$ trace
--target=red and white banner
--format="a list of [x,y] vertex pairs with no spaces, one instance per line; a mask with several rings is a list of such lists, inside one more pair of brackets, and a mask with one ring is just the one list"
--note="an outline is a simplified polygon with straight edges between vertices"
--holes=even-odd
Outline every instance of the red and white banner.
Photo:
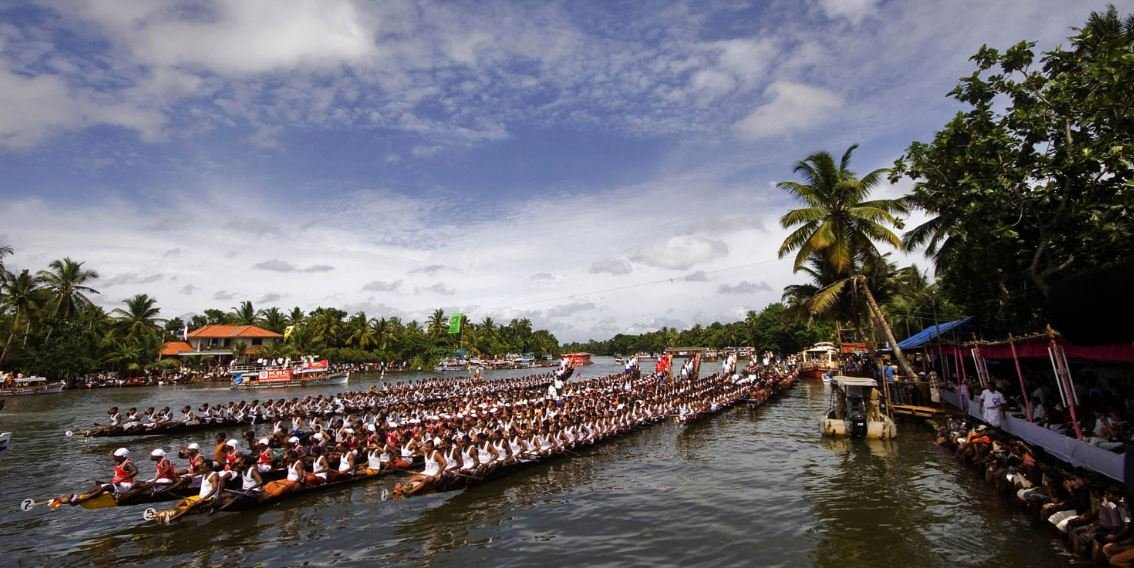
[[290,370],[286,369],[269,369],[259,371],[258,379],[260,383],[280,383],[290,381],[292,375]]

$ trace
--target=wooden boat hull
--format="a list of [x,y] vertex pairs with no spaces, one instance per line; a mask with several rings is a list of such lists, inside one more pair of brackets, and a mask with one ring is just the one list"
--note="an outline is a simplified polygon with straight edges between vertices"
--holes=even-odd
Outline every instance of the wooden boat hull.
[[181,434],[214,428],[223,428],[253,424],[247,421],[224,421],[210,423],[190,424],[178,422],[147,428],[143,426],[127,429],[120,426],[100,426],[93,430],[84,431],[83,436],[88,437],[115,437],[148,436]]
[[[360,469],[358,473],[348,478],[311,486],[304,486],[296,490],[272,496],[262,496],[258,499],[252,499],[237,501],[224,508],[224,511],[240,512],[260,508],[284,501],[310,494],[327,491],[336,488],[355,485],[394,474],[407,473],[403,470],[389,470],[372,473],[365,469]],[[153,518],[159,522],[166,524],[169,517],[185,508],[181,502],[177,507],[155,513]],[[198,509],[187,514],[204,513],[205,509]]]

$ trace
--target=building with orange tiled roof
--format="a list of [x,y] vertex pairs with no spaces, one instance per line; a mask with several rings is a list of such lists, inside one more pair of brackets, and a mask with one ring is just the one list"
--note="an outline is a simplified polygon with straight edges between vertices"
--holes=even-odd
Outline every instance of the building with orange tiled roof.
[[176,357],[185,352],[189,352],[193,351],[193,347],[188,342],[180,341],[170,341],[163,344],[159,352],[159,357]]
[[250,350],[269,345],[281,340],[283,335],[254,325],[207,325],[187,333],[187,340],[195,354],[204,354],[212,352],[230,352],[235,345],[243,345]]

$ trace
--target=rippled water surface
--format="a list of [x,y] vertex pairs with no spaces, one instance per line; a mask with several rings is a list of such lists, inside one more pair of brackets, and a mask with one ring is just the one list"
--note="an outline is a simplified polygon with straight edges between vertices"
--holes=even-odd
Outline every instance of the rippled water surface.
[[[213,431],[194,436],[82,440],[62,436],[103,417],[107,406],[160,406],[229,401],[234,395],[225,388],[165,387],[102,390],[10,399],[0,418],[0,431],[13,431],[12,448],[0,458],[0,550],[4,565],[105,566],[122,564],[164,566],[484,565],[695,566],[1026,566],[1033,568],[1070,565],[1074,562],[1041,526],[991,493],[981,479],[938,450],[916,423],[903,424],[900,439],[894,444],[831,441],[818,437],[818,418],[826,402],[823,384],[803,382],[782,398],[757,411],[740,406],[686,427],[660,424],[468,490],[397,501],[382,500],[389,481],[332,490],[253,512],[191,517],[176,527],[164,528],[142,521],[144,506],[99,510],[74,509],[19,511],[19,501],[83,489],[113,469],[107,453],[122,444],[141,457],[157,446],[169,450],[191,441],[210,442]],[[602,358],[583,375],[605,374],[616,367]],[[379,378],[358,377],[348,388],[365,389]],[[144,477],[152,473],[148,460],[138,464]],[[314,394],[320,389],[300,389],[287,396]]]

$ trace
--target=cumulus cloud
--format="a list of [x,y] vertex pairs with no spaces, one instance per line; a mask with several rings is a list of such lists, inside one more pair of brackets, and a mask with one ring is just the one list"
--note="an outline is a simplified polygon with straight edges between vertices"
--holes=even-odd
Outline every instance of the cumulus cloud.
[[270,259],[253,265],[254,268],[267,271],[280,272],[304,272],[309,273],[322,272],[326,272],[334,270],[334,266],[323,264],[317,264],[301,267],[289,262],[278,259]]
[[130,285],[149,284],[160,281],[164,278],[162,274],[153,274],[143,275],[139,273],[124,273],[108,278],[99,281],[102,287],[111,287],[130,284]]
[[765,281],[753,282],[744,280],[734,284],[721,284],[718,288],[718,292],[722,294],[751,294],[759,292],[768,292],[772,291],[772,287]]
[[547,317],[567,317],[582,312],[596,309],[596,303],[587,301],[589,302],[574,302],[553,307],[547,310]]
[[383,292],[396,291],[402,284],[402,280],[388,281],[390,282],[384,281],[376,280],[366,283],[362,288],[363,291],[372,291]]
[[165,258],[176,258],[181,256],[184,252],[183,248],[177,247],[175,248],[169,249],[163,252],[162,257]]
[[415,293],[419,294],[425,292],[429,292],[441,295],[454,295],[457,291],[441,283],[437,283],[430,286],[424,287],[419,287],[415,289]]
[[230,300],[236,297],[237,293],[235,292],[229,292],[225,290],[222,290],[215,293],[213,297],[216,300],[224,301],[225,300]]
[[777,81],[769,86],[764,93],[768,102],[756,108],[744,118],[735,124],[735,132],[744,139],[755,140],[785,136],[810,130],[823,123],[831,113],[843,106],[843,100],[841,96],[824,88],[786,81]]
[[421,273],[425,274],[429,276],[433,276],[443,270],[447,269],[447,267],[443,265],[439,264],[432,264],[410,270],[410,274],[417,273]]
[[553,274],[545,272],[541,272],[533,275],[530,278],[531,281],[553,281],[557,279]]
[[191,284],[185,284],[178,292],[183,295],[191,295],[199,288]]
[[877,9],[878,0],[819,0],[822,8],[828,17],[832,19],[843,18],[856,25],[860,23],[867,17],[876,13]]
[[268,304],[276,302],[283,298],[286,295],[272,292],[265,294],[256,300],[256,304]]
[[640,249],[630,257],[632,261],[656,267],[683,270],[726,256],[729,250],[727,244],[722,241],[701,236],[691,235],[682,235],[673,237],[662,243]]
[[608,273],[614,275],[620,275],[627,274],[633,271],[633,267],[631,263],[624,259],[619,259],[606,259],[594,261],[589,268],[589,273],[594,274]]
[[710,280],[704,271],[696,271],[683,277],[683,280],[689,282],[706,282]]

